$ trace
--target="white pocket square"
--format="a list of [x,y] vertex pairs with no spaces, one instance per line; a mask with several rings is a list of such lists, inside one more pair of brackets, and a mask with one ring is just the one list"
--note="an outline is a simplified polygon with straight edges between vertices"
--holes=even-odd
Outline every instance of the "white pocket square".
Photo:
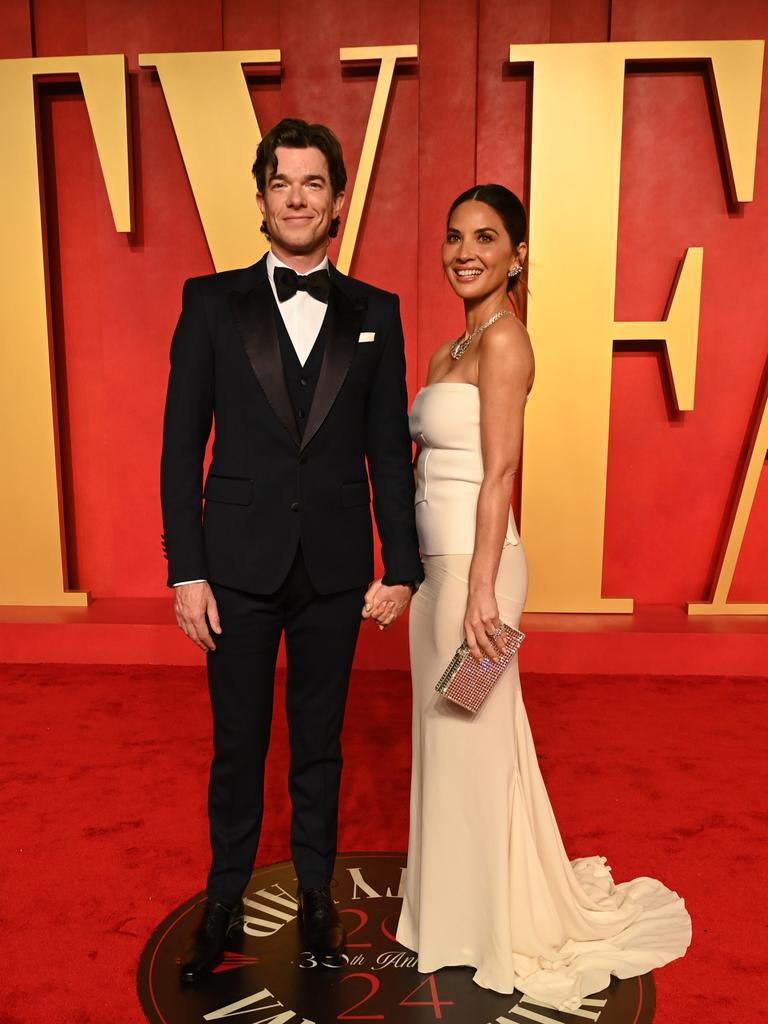
[[375,341],[375,332],[361,332],[358,338],[358,343],[367,343]]

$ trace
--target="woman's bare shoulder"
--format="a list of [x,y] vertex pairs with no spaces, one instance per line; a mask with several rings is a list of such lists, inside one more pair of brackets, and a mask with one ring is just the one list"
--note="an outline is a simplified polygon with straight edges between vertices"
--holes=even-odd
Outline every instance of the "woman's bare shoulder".
[[526,327],[520,320],[513,316],[503,317],[484,331],[479,348],[479,356],[488,355],[493,362],[514,363],[533,366],[534,360],[533,347]]

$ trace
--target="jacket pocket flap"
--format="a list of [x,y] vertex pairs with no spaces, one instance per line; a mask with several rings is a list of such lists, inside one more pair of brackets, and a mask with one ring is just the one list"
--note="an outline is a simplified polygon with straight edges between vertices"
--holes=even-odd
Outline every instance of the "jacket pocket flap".
[[247,505],[251,503],[253,487],[253,483],[250,479],[209,475],[206,481],[203,497],[207,500],[239,505]]
[[370,493],[367,479],[362,481],[342,484],[341,497],[342,507],[351,507],[359,505],[367,505],[370,501]]

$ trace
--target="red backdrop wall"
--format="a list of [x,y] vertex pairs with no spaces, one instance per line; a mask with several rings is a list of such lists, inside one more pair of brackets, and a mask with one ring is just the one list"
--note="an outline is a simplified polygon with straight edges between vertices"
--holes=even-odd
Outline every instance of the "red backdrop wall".
[[[658,0],[481,0],[308,0],[254,5],[250,0],[133,0],[1,0],[0,57],[125,52],[129,64],[137,228],[127,237],[114,232],[82,93],[74,84],[41,86],[41,115],[71,588],[90,590],[94,597],[161,596],[166,570],[160,550],[158,465],[168,346],[185,277],[211,271],[212,265],[159,82],[151,70],[137,67],[140,52],[280,47],[283,72],[249,82],[262,130],[287,114],[330,123],[341,137],[353,182],[377,72],[346,72],[339,61],[339,46],[418,42],[419,62],[396,70],[352,273],[401,295],[412,395],[422,381],[432,347],[461,328],[461,309],[441,275],[438,256],[446,209],[456,193],[478,180],[497,180],[526,195],[531,79],[506,61],[511,42],[764,38],[768,35],[768,6],[761,0],[682,0],[674,5]],[[754,202],[738,212],[729,207],[709,90],[701,69],[634,69],[626,78],[616,318],[660,320],[678,261],[688,245],[705,246],[696,408],[691,414],[672,416],[657,355],[622,351],[614,359],[603,592],[633,596],[639,603],[680,603],[707,597],[768,354],[768,305],[765,266],[768,239],[766,95],[764,86]],[[734,599],[768,600],[768,474],[763,474],[731,595]],[[574,273],[590,273],[575,250]]]

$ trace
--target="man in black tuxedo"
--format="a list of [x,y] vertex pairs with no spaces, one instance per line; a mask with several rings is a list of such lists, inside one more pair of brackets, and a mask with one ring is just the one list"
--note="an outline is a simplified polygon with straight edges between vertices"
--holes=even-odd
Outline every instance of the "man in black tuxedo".
[[[275,663],[281,633],[285,635],[288,668],[286,701],[290,735],[291,851],[297,875],[300,918],[307,941],[323,963],[338,964],[346,937],[329,890],[335,862],[341,758],[340,732],[362,607],[384,629],[405,607],[422,574],[417,545],[402,332],[397,297],[339,273],[327,260],[328,239],[337,233],[346,179],[340,144],[328,128],[286,118],[263,137],[253,169],[271,252],[252,267],[187,280],[173,342],[164,427],[161,480],[165,549],[180,628],[206,652],[214,729],[209,801],[212,864],[208,878],[206,912],[182,959],[181,980],[193,983],[220,961],[227,934],[243,919],[241,897],[253,870],[262,819],[264,764],[269,740]],[[385,573],[374,584],[370,484]],[[213,418],[216,423],[212,462],[203,488],[203,460]]]

